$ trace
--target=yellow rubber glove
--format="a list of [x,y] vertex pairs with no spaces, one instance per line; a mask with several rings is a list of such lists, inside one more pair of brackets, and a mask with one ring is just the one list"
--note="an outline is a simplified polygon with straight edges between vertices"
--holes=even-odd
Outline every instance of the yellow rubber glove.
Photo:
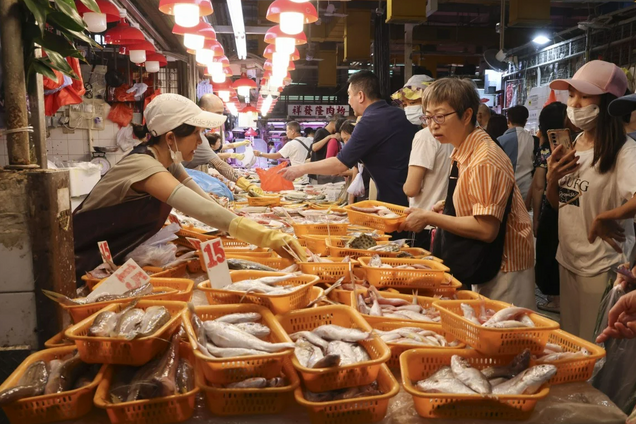
[[294,259],[284,248],[291,248],[302,261],[306,261],[306,254],[304,249],[294,237],[278,230],[271,230],[247,218],[242,217],[238,217],[231,221],[228,232],[233,237],[257,246],[272,249],[282,257]]
[[251,141],[249,140],[244,140],[244,141],[232,143],[234,147],[246,146],[251,144]]
[[236,185],[243,190],[248,192],[248,193],[254,197],[257,197],[262,196],[265,194],[263,190],[259,187],[250,183],[246,178],[242,177],[241,177],[236,181]]
[[244,159],[245,155],[240,153],[231,153],[230,156],[230,158],[235,159],[237,159],[242,161]]

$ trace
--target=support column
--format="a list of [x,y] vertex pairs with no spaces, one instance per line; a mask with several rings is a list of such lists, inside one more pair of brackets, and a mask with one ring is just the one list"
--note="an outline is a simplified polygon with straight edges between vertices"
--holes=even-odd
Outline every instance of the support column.
[[[47,154],[46,141],[47,137],[46,132],[46,122],[44,101],[43,78],[42,74],[37,74],[35,87],[33,92],[30,93],[30,102],[31,120],[33,128],[34,128],[33,137],[35,149],[35,155],[37,163],[42,169],[47,169]],[[36,55],[41,58],[41,50],[37,48]]]
[[404,70],[404,83],[406,84],[408,80],[412,77],[413,72],[412,67],[413,36],[414,24],[404,24],[405,32],[405,46],[404,61],[405,65]]
[[373,50],[374,56],[374,72],[379,79],[382,97],[388,99],[390,95],[390,48],[389,44],[390,40],[389,26],[386,22],[386,12],[383,10],[378,10],[373,14],[374,36]]

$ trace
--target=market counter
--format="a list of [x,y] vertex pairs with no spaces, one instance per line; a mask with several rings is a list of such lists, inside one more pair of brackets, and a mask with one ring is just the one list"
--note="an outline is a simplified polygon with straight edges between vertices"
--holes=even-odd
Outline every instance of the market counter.
[[[482,424],[490,422],[501,424],[523,423],[528,424],[624,424],[627,416],[619,409],[603,394],[587,383],[572,383],[551,387],[549,396],[545,399],[539,400],[531,418],[525,421],[491,420],[461,420],[425,419],[418,416],[414,409],[411,396],[402,389],[397,396],[391,399],[386,417],[379,424],[413,424],[420,423],[443,424]],[[309,419],[305,410],[298,405],[293,405],[287,408],[282,414],[272,415],[226,417],[212,416],[206,408],[202,398],[198,398],[194,417],[183,423],[188,424],[309,424]],[[110,424],[105,412],[94,408],[93,412],[79,420],[72,424]]]

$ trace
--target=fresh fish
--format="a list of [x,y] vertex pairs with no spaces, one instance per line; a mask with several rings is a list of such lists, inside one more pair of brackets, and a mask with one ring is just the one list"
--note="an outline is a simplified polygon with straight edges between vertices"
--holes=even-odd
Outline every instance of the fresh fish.
[[262,351],[254,349],[234,348],[222,348],[218,347],[211,343],[206,343],[206,350],[209,355],[213,357],[223,358],[230,357],[235,357],[257,355],[262,355],[266,353]]
[[512,320],[523,314],[530,314],[534,312],[528,308],[516,307],[512,306],[512,307],[505,308],[495,313],[488,321],[483,324],[484,327],[493,327],[494,323]]
[[362,313],[360,314],[370,315],[371,310],[370,309],[366,304],[362,295],[363,294],[358,294],[357,304],[358,308],[358,312]]
[[305,339],[303,338],[297,338],[295,344],[294,353],[297,359],[302,366],[307,367],[311,359],[314,354],[314,346]]
[[370,338],[370,333],[364,332],[356,329],[343,327],[331,324],[320,326],[314,329],[313,333],[326,340],[336,340],[350,342],[356,342]]
[[480,371],[472,367],[467,360],[457,355],[453,355],[451,359],[451,368],[454,376],[460,381],[474,391],[480,394],[488,394],[492,392],[492,388],[489,382]]
[[553,365],[537,365],[526,370],[512,379],[506,382],[500,384],[493,389],[493,394],[507,395],[522,394],[533,394],[537,392],[541,386],[552,378],[557,373],[557,368]]
[[312,332],[306,331],[300,331],[290,335],[290,338],[295,341],[300,338],[304,338],[310,343],[314,345],[319,346],[324,352],[328,348],[329,342]]
[[493,328],[526,328],[529,326],[528,325],[520,321],[512,320],[505,320],[507,321],[502,321],[491,323],[487,326],[484,323],[484,327]]
[[109,394],[111,403],[116,404],[125,402],[131,387],[130,383],[139,369],[138,367],[130,366],[115,366],[112,377]]
[[589,351],[582,349],[581,351],[575,352],[558,352],[550,353],[544,356],[537,358],[537,363],[541,364],[546,363],[554,362],[560,360],[566,359],[583,358],[590,355]]
[[528,327],[534,327],[536,326],[532,319],[527,315],[522,315],[519,319],[520,322],[524,324]]
[[116,313],[112,311],[104,311],[99,313],[93,322],[88,332],[88,336],[101,337],[108,337],[113,332],[116,325],[118,317]]
[[163,353],[139,369],[133,378],[130,384],[130,391],[126,399],[127,402],[138,400],[169,396],[177,393],[177,389],[176,376],[179,363],[179,336],[173,335],[168,349]]
[[497,378],[489,379],[489,381],[493,389],[497,386],[508,381],[509,381],[509,379],[504,377],[499,377]]
[[261,314],[257,312],[249,312],[247,313],[237,313],[225,315],[221,317],[215,319],[214,321],[234,324],[241,323],[256,322],[261,320],[262,318]]
[[526,349],[514,358],[511,363],[506,366],[493,366],[482,369],[481,372],[488,380],[501,377],[512,378],[529,367],[531,356],[530,349]]
[[462,303],[461,308],[464,318],[478,325],[481,325],[480,321],[476,317],[474,309],[469,304]]
[[560,345],[552,343],[546,343],[545,349],[546,351],[559,352],[563,352],[563,348]]
[[377,298],[376,299],[374,296],[372,305],[369,311],[369,315],[374,316],[382,316],[383,314],[382,309],[379,304]]
[[456,378],[444,378],[434,379],[431,378],[419,381],[415,384],[418,389],[426,393],[441,393],[464,394],[477,394],[475,392]]
[[270,285],[285,281],[298,276],[301,273],[293,273],[286,275],[280,276],[262,277],[251,281],[265,284]]
[[341,341],[331,341],[327,350],[327,354],[336,355],[340,355],[340,366],[352,365],[358,363],[356,355],[351,344]]
[[277,272],[278,270],[262,264],[255,262],[243,259],[231,258],[226,258],[227,263],[230,270],[253,270],[260,271]]
[[90,295],[86,298],[84,303],[96,303],[100,302],[116,300],[130,298],[134,298],[146,296],[150,294],[158,294],[158,292],[153,292],[153,287],[149,282],[137,288],[132,289],[122,294],[113,295],[106,293],[99,295],[96,297],[91,299]]
[[382,394],[378,387],[377,382],[372,382],[374,383],[364,386],[341,389],[318,393],[308,391],[304,391],[304,396],[306,400],[317,403],[322,402],[332,401],[353,399],[361,397],[366,397],[377,396]]
[[246,280],[244,281],[237,282],[225,287],[224,290],[230,291],[241,292],[247,292],[269,294],[276,292],[280,290],[278,287],[258,282],[254,280]]
[[348,248],[364,250],[369,249],[377,245],[376,240],[372,237],[366,234],[361,234],[360,236],[354,237],[349,240],[344,246]]
[[407,319],[422,322],[435,322],[433,319],[423,314],[408,310],[398,310],[400,311],[395,311],[394,314],[400,315],[406,318]]
[[269,343],[243,331],[231,324],[227,324],[214,321],[207,321],[203,323],[207,336],[216,346],[230,348],[228,347],[238,348],[255,349],[267,352],[278,352],[287,349],[291,349],[296,346],[292,343]]
[[327,354],[321,359],[313,364],[310,368],[325,368],[336,367],[341,365],[341,358],[340,354]]
[[45,361],[36,361],[29,366],[19,380],[17,385],[0,392],[0,405],[4,406],[12,403],[20,399],[37,396],[43,394],[49,375]]
[[353,351],[355,355],[356,361],[358,363],[372,360],[370,356],[367,352],[365,348],[356,343],[352,348]]
[[45,388],[43,393],[46,394],[56,393],[57,388],[59,385],[60,374],[61,368],[63,361],[59,359],[55,359],[49,362],[49,368],[48,377]]
[[225,388],[236,389],[259,388],[263,388],[267,387],[268,380],[262,377],[254,377],[256,378],[251,378],[238,382],[227,384]]
[[71,357],[61,362],[55,373],[51,373],[49,380],[46,385],[44,394],[58,393],[71,390],[78,378],[88,370],[89,366],[80,359],[79,354],[77,352]]
[[382,261],[379,255],[375,254],[375,256],[374,254],[369,262],[369,266],[372,267],[381,267],[382,265]]
[[316,304],[325,299],[327,299],[327,297],[334,289],[339,288],[344,280],[344,275],[328,288],[325,290],[323,294],[314,300],[309,303],[306,307],[308,308],[311,307]]
[[138,337],[147,337],[152,335],[155,333],[171,320],[171,316],[168,310],[163,306],[152,306],[147,308],[141,321],[138,333]]
[[253,322],[243,322],[235,324],[238,328],[247,333],[257,337],[263,339],[269,336],[271,332],[270,328],[265,325],[259,323]]
[[140,326],[145,314],[144,310],[137,308],[133,308],[121,315],[113,332],[112,337],[121,338],[131,340],[135,338],[139,332]]
[[454,375],[450,366],[444,366],[441,368],[433,374],[428,378],[429,380],[450,379],[455,379]]
[[181,394],[188,393],[194,389],[194,370],[191,364],[185,359],[181,358],[180,357],[176,375],[177,392]]
[[191,316],[191,323],[194,330],[197,341],[197,347],[201,350],[204,355],[211,355],[207,350],[207,337],[205,333],[205,329],[203,327],[203,323],[199,316],[196,314],[194,305],[189,301],[187,305]]
[[287,380],[283,377],[274,377],[274,378],[267,380],[267,387],[284,387],[288,385]]
[[93,382],[101,366],[100,364],[93,364],[88,367],[86,372],[78,378],[71,389],[73,390],[87,386]]

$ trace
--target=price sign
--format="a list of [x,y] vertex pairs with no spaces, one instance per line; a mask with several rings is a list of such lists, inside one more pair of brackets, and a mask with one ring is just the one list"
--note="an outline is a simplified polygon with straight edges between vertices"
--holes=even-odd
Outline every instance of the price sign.
[[201,249],[201,242],[199,239],[188,237],[186,237],[186,240],[192,245],[194,249],[199,250]]
[[98,246],[103,262],[108,264],[111,266],[112,270],[116,270],[117,268],[114,263],[113,261],[111,252],[107,241],[100,241],[99,243],[98,241]]
[[210,240],[199,244],[201,249],[205,265],[212,289],[213,288],[221,289],[233,283],[231,279],[224,249],[220,238]]
[[132,259],[130,259],[113,274],[109,277],[96,289],[87,296],[90,301],[102,294],[122,294],[128,291],[139,287],[149,282],[151,277]]

